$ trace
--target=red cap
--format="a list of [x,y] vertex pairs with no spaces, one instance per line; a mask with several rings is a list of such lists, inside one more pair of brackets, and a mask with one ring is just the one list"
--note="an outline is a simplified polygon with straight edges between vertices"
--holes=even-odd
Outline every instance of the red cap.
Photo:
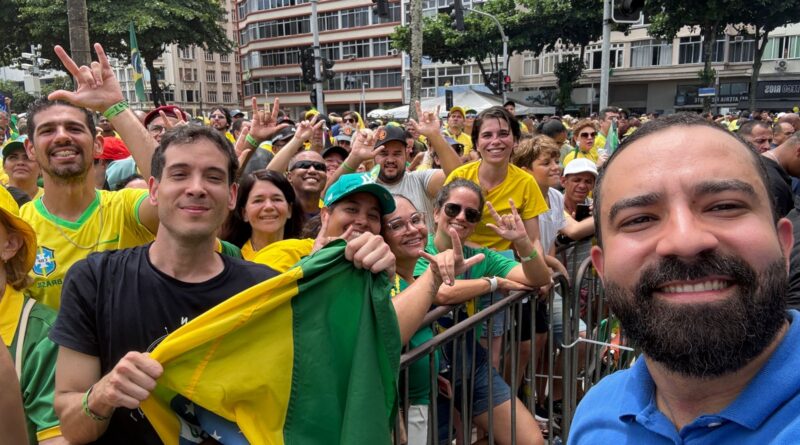
[[97,159],[114,160],[118,160],[126,158],[130,156],[130,153],[123,141],[115,137],[103,137],[103,150],[101,154],[95,157]]
[[188,115],[182,110],[178,106],[168,105],[159,107],[149,112],[146,116],[144,122],[144,126],[146,127],[155,119],[160,116],[159,112],[162,111],[164,112],[166,116],[171,117],[178,119],[178,112],[182,115],[184,120],[188,121],[189,119]]

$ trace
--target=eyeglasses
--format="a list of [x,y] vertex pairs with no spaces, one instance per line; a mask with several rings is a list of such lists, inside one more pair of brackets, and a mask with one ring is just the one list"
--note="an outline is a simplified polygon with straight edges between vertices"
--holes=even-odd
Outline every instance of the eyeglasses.
[[224,115],[221,115],[215,114],[210,116],[211,119],[215,119],[222,120],[226,119]]
[[395,233],[399,233],[404,232],[407,227],[416,228],[420,228],[425,226],[425,212],[417,212],[412,214],[408,220],[403,220],[402,218],[398,218],[388,222],[386,226],[390,232]]
[[159,134],[165,131],[166,131],[166,127],[159,125],[155,124],[157,125],[151,125],[146,129],[152,134]]
[[467,207],[462,207],[461,205],[453,203],[446,203],[444,206],[444,211],[447,216],[451,218],[455,218],[461,213],[463,208],[466,221],[473,224],[478,222],[481,218],[481,211],[473,208]]
[[473,119],[477,117],[477,114],[468,113],[465,117],[468,119]]
[[303,169],[308,169],[313,168],[318,171],[325,172],[326,170],[326,166],[323,162],[304,160],[303,161],[299,161],[294,164],[290,170]]
[[582,138],[595,138],[597,134],[596,132],[591,132],[593,133],[581,133],[578,135]]
[[347,118],[343,119],[343,122],[348,123],[355,123],[356,121],[356,119],[352,118]]

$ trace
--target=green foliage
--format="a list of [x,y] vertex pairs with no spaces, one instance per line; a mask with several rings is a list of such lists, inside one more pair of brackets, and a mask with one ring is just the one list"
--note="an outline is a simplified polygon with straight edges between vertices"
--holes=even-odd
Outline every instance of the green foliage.
[[21,113],[25,112],[30,104],[35,100],[34,96],[24,91],[24,88],[17,83],[4,80],[0,80],[0,91],[3,95],[12,99],[11,108],[14,113]]
[[60,76],[53,78],[52,82],[44,83],[42,85],[42,96],[47,96],[51,93],[58,90],[68,90],[70,91],[74,89],[74,86],[71,77],[67,76]]
[[577,82],[585,68],[585,64],[582,59],[578,56],[571,54],[566,56],[563,60],[557,63],[554,68],[554,74],[558,80],[558,94],[556,100],[556,104],[560,112],[564,112],[572,103],[571,98],[572,91],[578,86]]

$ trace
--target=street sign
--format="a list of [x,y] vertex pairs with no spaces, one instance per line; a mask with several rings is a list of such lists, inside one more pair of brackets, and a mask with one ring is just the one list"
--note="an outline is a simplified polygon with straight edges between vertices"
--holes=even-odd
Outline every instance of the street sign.
[[709,87],[707,88],[698,88],[698,97],[711,97],[716,96],[716,89],[713,87]]

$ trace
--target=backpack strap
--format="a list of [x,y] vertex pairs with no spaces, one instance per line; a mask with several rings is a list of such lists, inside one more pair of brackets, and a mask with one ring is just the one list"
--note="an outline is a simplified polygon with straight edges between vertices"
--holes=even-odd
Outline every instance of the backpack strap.
[[16,372],[19,379],[21,379],[23,358],[23,351],[24,341],[26,334],[30,312],[35,304],[35,300],[29,297],[26,301],[21,314],[17,332],[17,341],[14,360]]

